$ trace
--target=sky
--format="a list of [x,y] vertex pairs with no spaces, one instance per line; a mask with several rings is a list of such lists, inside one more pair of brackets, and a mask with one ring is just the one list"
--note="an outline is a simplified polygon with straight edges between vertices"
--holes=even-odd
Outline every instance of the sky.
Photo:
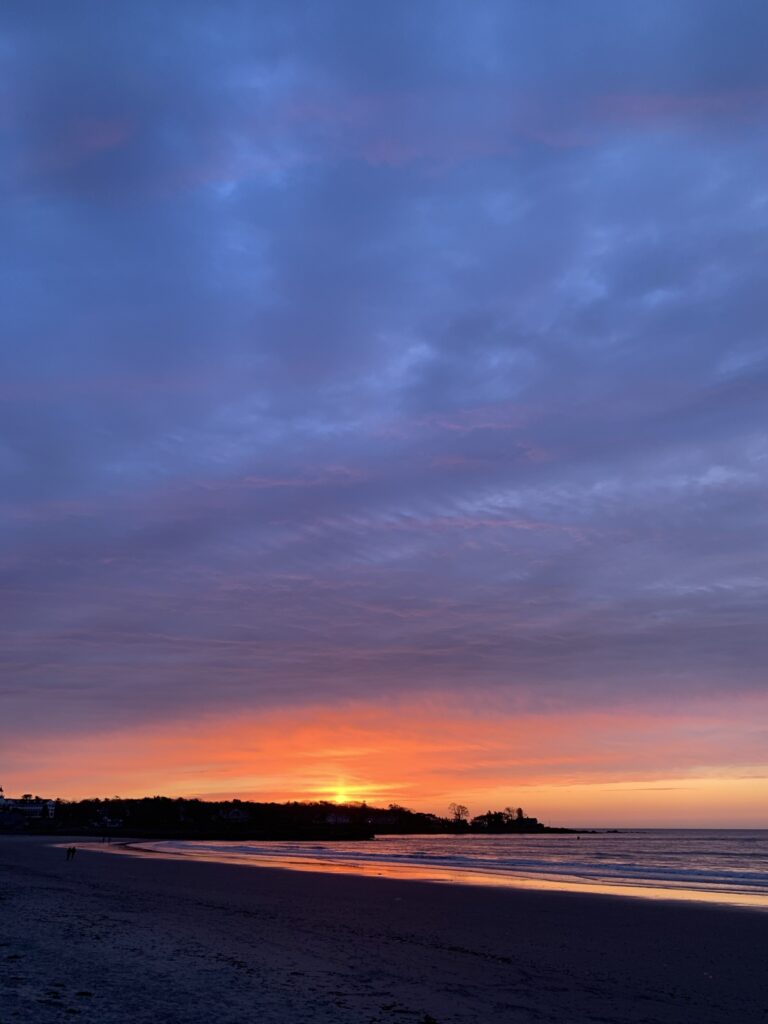
[[455,799],[477,813],[511,803],[555,825],[768,825],[767,295],[768,5],[753,0],[583,0],[453,0],[95,3],[5,3],[0,18],[0,777],[7,794],[363,799],[441,812]]

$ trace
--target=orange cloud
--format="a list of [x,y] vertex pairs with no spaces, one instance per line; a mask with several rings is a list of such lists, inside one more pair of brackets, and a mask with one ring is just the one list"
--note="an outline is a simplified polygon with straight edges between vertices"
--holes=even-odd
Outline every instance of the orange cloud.
[[638,709],[593,713],[504,713],[487,698],[471,710],[457,703],[438,705],[438,696],[400,703],[355,702],[340,706],[215,717],[59,738],[51,736],[8,752],[14,771],[3,779],[7,791],[32,790],[61,796],[166,794],[263,799],[333,799],[339,794],[377,804],[396,802],[443,813],[450,800],[459,799],[478,813],[490,807],[521,803],[544,820],[565,824],[760,824],[768,788],[764,730],[768,698],[745,698],[726,708],[714,699],[656,713]]

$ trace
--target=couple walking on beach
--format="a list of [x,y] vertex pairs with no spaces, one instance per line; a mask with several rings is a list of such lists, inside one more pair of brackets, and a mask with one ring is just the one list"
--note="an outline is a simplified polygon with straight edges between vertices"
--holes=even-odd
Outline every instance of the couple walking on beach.
[[73,860],[75,856],[77,851],[75,846],[70,846],[72,847],[67,847],[66,852],[66,860],[68,861]]

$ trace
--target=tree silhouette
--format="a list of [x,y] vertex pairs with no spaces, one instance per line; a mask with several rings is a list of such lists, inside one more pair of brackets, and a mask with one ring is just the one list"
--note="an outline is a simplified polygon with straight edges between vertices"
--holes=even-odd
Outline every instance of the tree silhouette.
[[449,812],[457,825],[467,821],[469,814],[469,810],[465,805],[453,802],[449,804]]

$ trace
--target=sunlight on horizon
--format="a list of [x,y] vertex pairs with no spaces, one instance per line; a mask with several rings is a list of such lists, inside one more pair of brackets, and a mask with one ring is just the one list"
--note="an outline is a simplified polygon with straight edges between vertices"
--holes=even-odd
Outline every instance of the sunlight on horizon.
[[[638,827],[728,825],[744,827],[764,826],[768,781],[761,725],[768,711],[764,698],[731,710],[730,721],[704,700],[675,717],[670,711],[660,717],[634,712],[469,716],[461,706],[433,715],[419,703],[390,708],[357,701],[343,709],[284,710],[250,720],[247,716],[215,718],[71,737],[49,736],[43,749],[32,754],[21,738],[6,751],[15,768],[2,778],[7,791],[32,791],[68,799],[119,794],[125,797],[155,794],[264,801],[329,801],[337,804],[360,803],[383,807],[395,803],[444,816],[451,801],[466,804],[474,814],[506,806],[519,806],[550,825]],[[712,742],[710,723],[717,714],[718,727],[740,737],[741,760],[735,764],[731,749]],[[97,782],[88,766],[102,765]]]

